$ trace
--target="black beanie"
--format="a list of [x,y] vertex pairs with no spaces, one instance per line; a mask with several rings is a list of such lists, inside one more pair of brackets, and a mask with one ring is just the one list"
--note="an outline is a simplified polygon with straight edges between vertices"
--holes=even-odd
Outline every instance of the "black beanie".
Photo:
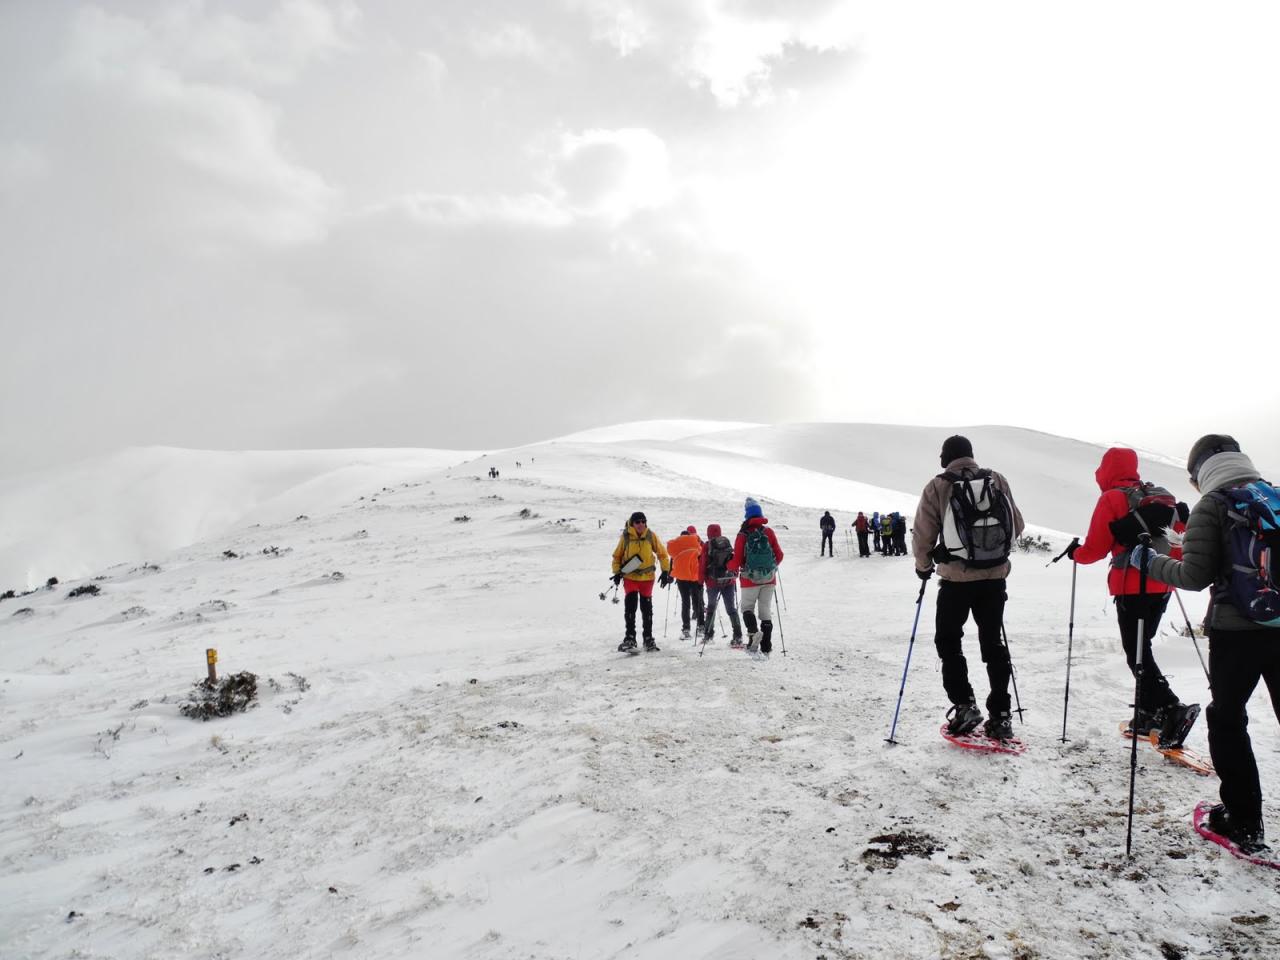
[[645,514],[641,511],[636,511],[630,516],[629,523],[632,524],[639,522],[645,522],[647,525],[647,519]]
[[971,442],[965,437],[961,435],[953,435],[945,440],[941,450],[941,466],[945,468],[954,460],[963,457],[973,458],[973,450]]
[[1187,467],[1191,480],[1197,481],[1200,469],[1209,458],[1218,453],[1225,452],[1242,452],[1239,444],[1229,435],[1210,434],[1201,437],[1193,445],[1187,459]]

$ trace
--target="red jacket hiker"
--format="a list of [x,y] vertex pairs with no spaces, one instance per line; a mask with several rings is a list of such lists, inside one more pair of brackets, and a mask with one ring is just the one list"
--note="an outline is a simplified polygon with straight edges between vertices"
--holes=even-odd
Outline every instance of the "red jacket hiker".
[[[1073,559],[1080,564],[1091,564],[1105,557],[1114,557],[1127,550],[1115,538],[1110,528],[1111,522],[1129,514],[1129,501],[1122,488],[1135,486],[1140,483],[1137,452],[1128,448],[1114,447],[1105,451],[1095,476],[1102,493],[1096,504],[1085,540],[1074,552]],[[1128,566],[1122,569],[1112,567],[1108,574],[1108,589],[1111,596],[1139,594],[1140,574],[1137,568]],[[1170,587],[1148,576],[1146,588],[1147,593],[1157,594],[1170,592]],[[1173,529],[1180,534],[1186,527],[1181,521],[1175,521]],[[1181,549],[1174,546],[1169,555],[1176,559],[1181,557]]]
[[770,544],[775,560],[775,564],[781,564],[784,554],[772,529],[767,526],[768,520],[761,516],[748,518],[744,523],[743,528],[736,536],[734,550],[734,555],[729,565],[729,570],[740,574],[740,584],[744,588],[776,583],[776,575],[763,583],[756,583],[740,573],[745,557],[746,530],[757,528],[762,528]]

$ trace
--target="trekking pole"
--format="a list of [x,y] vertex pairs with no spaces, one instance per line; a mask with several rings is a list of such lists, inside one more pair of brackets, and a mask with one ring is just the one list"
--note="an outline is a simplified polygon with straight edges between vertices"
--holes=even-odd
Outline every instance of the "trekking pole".
[[1180,595],[1177,590],[1172,590],[1173,593],[1183,614],[1187,629],[1194,645],[1203,670],[1205,674],[1207,683],[1211,684],[1210,674],[1195,636],[1195,634],[1184,606]]
[[[612,601],[615,605],[620,602],[617,596],[618,584],[613,582],[611,590],[613,595]],[[599,598],[602,602],[607,599],[610,593],[610,588],[607,588],[599,594]],[[610,578],[611,582],[612,584],[612,578]]]
[[1068,648],[1066,670],[1066,681],[1064,691],[1063,729],[1060,742],[1065,743],[1069,741],[1066,735],[1069,697],[1074,619],[1074,611],[1076,595],[1076,578],[1078,565],[1073,558],[1072,563],[1072,580],[1068,632]]
[[1001,632],[1006,653],[1009,658],[1011,679],[1014,693],[1016,707],[1015,711],[1019,716],[1020,723],[1025,723],[1024,719],[1022,715],[1025,711],[1021,708],[1016,681],[1016,672],[1012,663],[1012,659],[1007,637],[1007,632],[1002,620],[1001,627]]
[[[1139,618],[1137,622],[1135,694],[1134,714],[1130,731],[1132,741],[1129,797],[1128,804],[1126,843],[1126,859],[1131,857],[1132,825],[1133,821],[1137,760],[1138,729],[1141,710],[1141,698],[1143,674],[1143,649],[1145,645],[1145,618]],[[1146,593],[1148,560],[1144,550],[1139,570],[1139,597],[1145,598]],[[1147,546],[1150,542],[1150,536],[1144,533],[1139,535],[1140,545]]]
[[[1076,594],[1076,578],[1078,566],[1072,555],[1072,580],[1068,632],[1068,648],[1066,670],[1066,681],[1064,691],[1063,729],[1060,739],[1061,744],[1069,741],[1066,735],[1073,639],[1074,613]],[[1064,550],[1045,565],[1055,564],[1064,557],[1073,553],[1073,548],[1079,547],[1079,539],[1074,537]]]
[[903,697],[908,670],[914,644],[924,596],[928,580],[922,582],[916,605],[916,611],[905,664],[901,682],[899,694],[891,728],[890,735],[885,741],[896,746],[897,742],[894,738],[899,712]]
[[777,582],[778,592],[780,598],[782,602],[782,607],[786,609],[785,595],[782,588],[782,583],[780,574],[780,570],[776,572],[775,577]]
[[670,606],[671,596],[670,583],[665,589],[667,597],[666,602],[666,611],[664,615],[664,642],[669,634],[668,633]]
[[785,636],[782,621],[782,611],[780,608],[775,611],[778,619],[779,637],[783,656],[786,657]]

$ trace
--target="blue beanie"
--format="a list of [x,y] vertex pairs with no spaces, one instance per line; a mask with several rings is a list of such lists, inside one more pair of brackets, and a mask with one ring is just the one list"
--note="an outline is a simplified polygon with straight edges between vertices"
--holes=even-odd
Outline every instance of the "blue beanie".
[[744,506],[744,518],[749,519],[763,517],[762,507],[752,498],[747,496]]

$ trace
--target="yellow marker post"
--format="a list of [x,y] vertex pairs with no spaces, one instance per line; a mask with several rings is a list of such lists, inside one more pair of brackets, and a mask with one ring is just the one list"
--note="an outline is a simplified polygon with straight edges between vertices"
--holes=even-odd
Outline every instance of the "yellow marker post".
[[218,660],[216,648],[206,648],[206,654],[208,669],[208,682],[216,685],[217,677],[216,665]]

